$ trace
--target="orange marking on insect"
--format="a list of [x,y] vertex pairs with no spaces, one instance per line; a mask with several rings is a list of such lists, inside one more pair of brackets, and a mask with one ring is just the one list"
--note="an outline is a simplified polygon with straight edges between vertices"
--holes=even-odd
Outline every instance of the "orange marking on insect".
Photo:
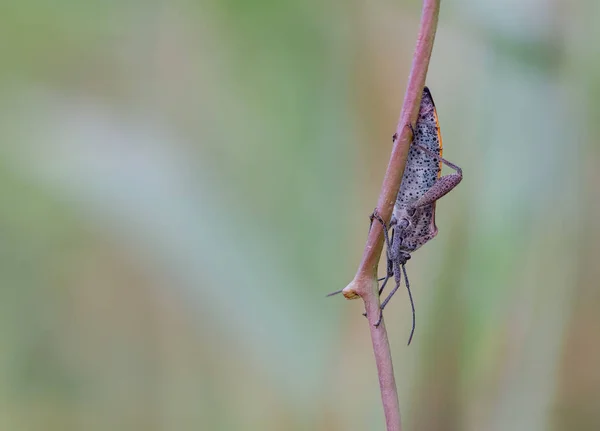
[[[434,111],[433,111],[435,122],[438,140],[439,142],[439,148],[440,152],[439,153],[440,157],[443,157],[443,145],[440,126],[439,124],[439,120],[436,108],[434,105]],[[440,159],[439,163],[439,167],[438,178],[442,177],[441,176],[441,172],[443,163]]]

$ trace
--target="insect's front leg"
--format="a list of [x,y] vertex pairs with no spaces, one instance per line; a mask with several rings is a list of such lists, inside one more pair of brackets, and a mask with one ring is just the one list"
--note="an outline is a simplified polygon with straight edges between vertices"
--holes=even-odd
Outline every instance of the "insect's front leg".
[[384,278],[377,280],[379,281],[384,280],[379,290],[379,295],[381,295],[389,279],[394,275],[392,255],[393,254],[394,234],[394,229],[392,229],[392,239],[390,243],[390,247],[387,247],[386,253],[387,259],[386,270],[387,268],[386,275]]
[[391,246],[392,242],[389,237],[388,230],[397,224],[397,220],[393,216],[388,227],[385,222],[381,217],[376,208],[370,217],[371,221],[376,220],[380,222],[382,226],[388,254],[388,260],[391,259],[390,252],[392,250]]
[[[396,226],[397,221],[393,215],[388,228],[385,222],[378,213],[377,209],[375,209],[371,216],[371,222],[375,219],[382,224],[386,245],[387,269],[386,277],[377,280],[379,281],[384,280],[379,290],[379,294],[381,294],[389,278],[393,276],[393,270],[391,262],[393,261],[393,246],[394,231],[393,226]],[[392,228],[392,238],[390,241],[388,230]]]

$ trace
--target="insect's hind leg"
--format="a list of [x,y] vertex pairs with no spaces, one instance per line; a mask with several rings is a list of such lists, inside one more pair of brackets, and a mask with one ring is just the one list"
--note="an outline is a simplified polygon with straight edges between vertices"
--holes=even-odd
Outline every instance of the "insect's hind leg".
[[416,143],[412,143],[415,147],[425,152],[430,156],[440,161],[451,168],[456,171],[455,173],[443,176],[436,181],[430,189],[425,192],[421,198],[414,202],[412,206],[416,208],[430,205],[444,196],[456,187],[462,180],[462,169],[458,166],[448,161],[423,145]]
[[425,152],[431,157],[435,158],[454,170],[462,177],[462,169],[457,165],[445,159],[430,149],[423,145],[419,143],[415,142],[416,133],[415,129],[413,125],[409,123],[406,127],[410,128],[413,139],[411,145],[416,147]]
[[430,156],[437,159],[446,165],[454,170],[459,174],[462,176],[462,170],[460,167],[453,163],[445,159],[433,151],[422,144],[414,142],[413,143],[412,145],[421,150],[425,152]]

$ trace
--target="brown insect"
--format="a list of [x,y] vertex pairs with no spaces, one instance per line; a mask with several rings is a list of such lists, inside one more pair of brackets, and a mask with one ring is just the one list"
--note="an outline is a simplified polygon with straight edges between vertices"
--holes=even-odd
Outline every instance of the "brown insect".
[[[408,345],[411,342],[415,328],[415,308],[405,267],[406,262],[411,258],[411,254],[436,236],[438,231],[435,221],[435,213],[436,201],[448,193],[462,181],[462,171],[460,167],[442,158],[442,143],[437,112],[429,90],[426,86],[423,92],[418,119],[415,127],[410,126],[413,133],[413,141],[410,148],[402,181],[389,226],[383,220],[375,210],[370,220],[375,219],[383,225],[387,249],[387,273],[379,290],[380,296],[391,276],[397,284],[380,306],[382,311],[400,286],[403,274],[411,303],[413,318],[413,323]],[[455,170],[455,173],[440,177],[443,163]],[[382,314],[375,325],[381,324]],[[392,229],[390,240],[389,229]]]
[[[400,286],[403,275],[412,308],[413,324],[408,343],[409,345],[414,334],[416,321],[414,303],[405,267],[406,262],[411,258],[411,254],[436,236],[438,231],[435,221],[436,202],[460,183],[462,179],[462,171],[460,167],[442,158],[442,143],[437,112],[429,89],[424,87],[418,118],[414,128],[410,125],[413,135],[413,139],[409,152],[399,192],[397,196],[389,227],[375,210],[371,216],[371,224],[375,219],[382,224],[387,248],[387,272],[385,277],[377,281],[383,281],[379,291],[380,296],[389,280],[392,276],[397,284],[380,306],[380,315],[375,327],[381,323],[383,310]],[[456,171],[454,173],[441,177],[442,163]],[[341,292],[341,290],[326,295],[331,296]],[[393,142],[399,136],[394,133]]]

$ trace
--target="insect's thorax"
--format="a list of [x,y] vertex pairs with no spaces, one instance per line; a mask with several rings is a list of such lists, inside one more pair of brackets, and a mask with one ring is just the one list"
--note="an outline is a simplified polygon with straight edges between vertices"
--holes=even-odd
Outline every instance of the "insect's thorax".
[[411,253],[433,238],[437,235],[437,228],[435,224],[434,211],[434,204],[415,209],[411,211],[404,208],[394,212],[394,218],[399,221],[407,221],[408,225],[405,227],[398,222],[394,229],[393,243],[398,245],[399,250]]

